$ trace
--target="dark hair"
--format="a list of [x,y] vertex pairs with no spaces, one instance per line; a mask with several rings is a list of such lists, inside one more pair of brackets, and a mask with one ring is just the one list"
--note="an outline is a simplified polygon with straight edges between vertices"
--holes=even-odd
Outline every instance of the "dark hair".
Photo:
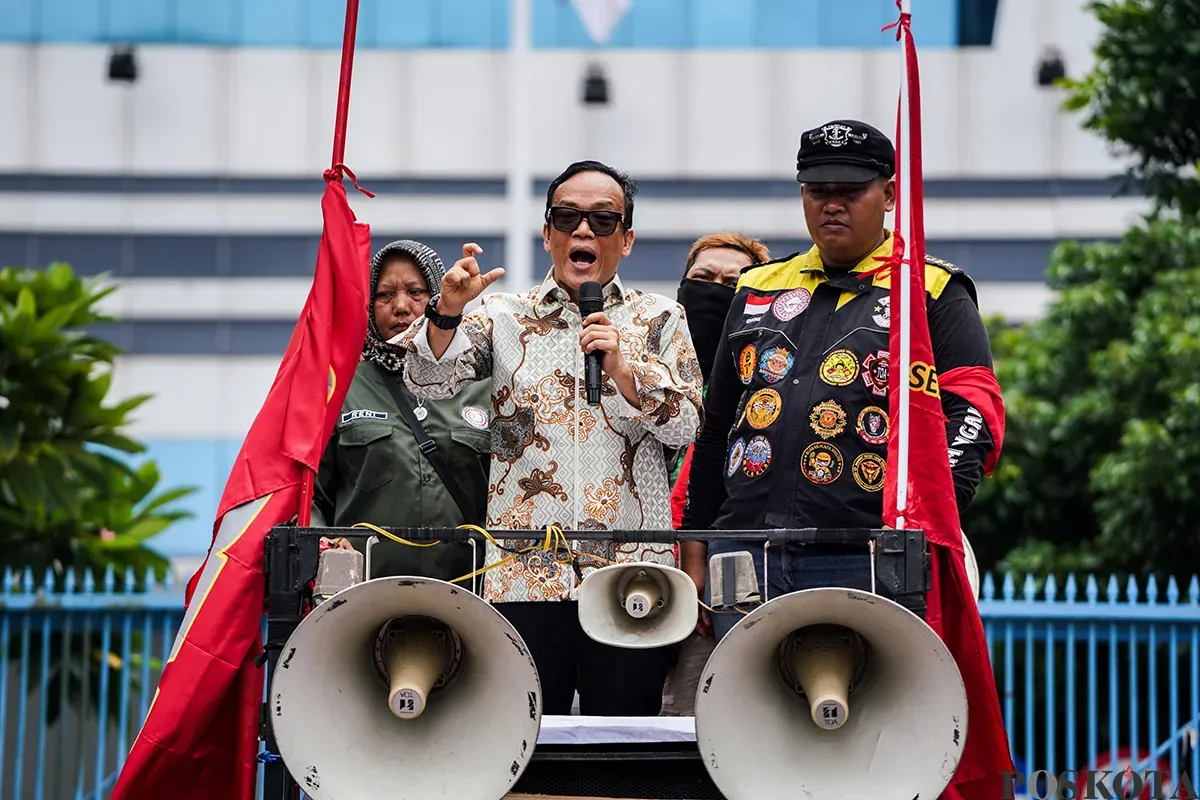
[[557,189],[565,182],[575,175],[585,172],[599,172],[608,176],[620,185],[624,198],[624,212],[623,223],[627,230],[633,230],[634,208],[634,198],[638,190],[638,182],[628,175],[600,162],[592,160],[574,162],[559,175],[550,182],[547,192],[546,205],[546,212],[548,216]]

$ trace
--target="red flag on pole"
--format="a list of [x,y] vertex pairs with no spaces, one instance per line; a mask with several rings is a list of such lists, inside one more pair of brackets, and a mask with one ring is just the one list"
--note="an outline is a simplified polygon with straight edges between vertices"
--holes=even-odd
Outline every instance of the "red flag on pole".
[[254,661],[261,651],[264,542],[272,527],[296,519],[308,525],[312,481],[358,363],[368,324],[370,227],[356,221],[342,184],[343,173],[354,176],[342,163],[358,1],[348,2],[333,165],[325,174],[326,186],[322,200],[323,226],[313,284],[273,384],[235,462],[216,515],[213,540],[204,565],[189,582],[186,595],[187,610],[146,719],[124,765],[110,800],[145,800],[151,798],[250,800],[256,795],[258,719],[263,693],[263,673]]
[[[897,123],[897,191],[894,248],[889,260],[891,321],[889,327],[890,368],[889,403],[893,427],[888,443],[888,465],[884,493],[884,523],[897,529],[924,530],[932,556],[932,582],[927,597],[926,622],[937,632],[953,655],[964,682],[968,704],[968,729],[963,755],[942,800],[994,800],[1004,795],[1004,773],[1013,769],[984,632],[976,601],[967,577],[961,528],[948,456],[946,417],[941,404],[926,308],[920,97],[917,53],[912,37],[908,0],[901,1],[897,37],[903,44],[903,79]],[[991,411],[1000,408],[998,387],[993,376],[980,393],[992,395],[997,403],[978,403],[989,415],[998,454],[1003,431]],[[971,384],[979,383],[978,376],[968,376]]]

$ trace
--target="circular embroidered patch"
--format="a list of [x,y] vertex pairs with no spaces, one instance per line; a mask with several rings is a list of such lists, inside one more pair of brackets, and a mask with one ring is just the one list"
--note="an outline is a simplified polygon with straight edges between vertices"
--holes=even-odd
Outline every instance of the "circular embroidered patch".
[[781,411],[782,401],[778,392],[772,389],[761,389],[751,396],[746,406],[746,420],[751,427],[758,429],[766,428],[777,419]]
[[739,438],[732,446],[728,454],[726,475],[730,478],[734,474],[741,465],[746,446],[745,439]]
[[810,413],[810,424],[814,432],[823,439],[831,439],[841,434],[845,429],[847,422],[847,417],[843,408],[833,400],[829,400],[816,404]]
[[831,353],[825,358],[820,367],[820,375],[822,380],[828,384],[835,386],[846,386],[853,382],[858,374],[859,368],[858,359],[851,350],[841,349]]
[[874,395],[882,397],[887,395],[890,358],[888,350],[880,350],[867,356],[862,365],[862,376],[865,383]]
[[862,489],[869,492],[877,492],[883,488],[886,468],[884,459],[874,453],[863,453],[856,458],[852,465],[852,473],[855,480]]
[[759,435],[750,439],[746,446],[742,464],[743,472],[750,477],[757,477],[765,472],[769,467],[772,456],[772,447],[765,436]]
[[797,288],[779,295],[773,302],[771,309],[772,315],[781,321],[786,322],[792,320],[807,308],[811,300],[811,294],[807,289]]
[[795,359],[794,355],[787,349],[779,346],[775,346],[764,350],[758,361],[759,372],[764,381],[770,384],[776,383],[784,378],[793,366]]
[[844,459],[840,451],[832,445],[824,442],[816,442],[808,446],[803,452],[801,459],[801,469],[806,478],[817,485],[827,485],[837,480],[843,469]]
[[741,350],[739,358],[739,375],[743,383],[748,385],[751,382],[756,362],[756,350],[754,344],[750,344]]
[[874,406],[868,406],[859,413],[856,424],[856,429],[860,436],[867,442],[874,445],[880,445],[886,443],[890,428],[890,423],[887,413],[881,408]]
[[467,406],[462,409],[461,414],[462,418],[470,425],[475,428],[482,430],[487,430],[489,425],[489,420],[488,413],[479,407]]

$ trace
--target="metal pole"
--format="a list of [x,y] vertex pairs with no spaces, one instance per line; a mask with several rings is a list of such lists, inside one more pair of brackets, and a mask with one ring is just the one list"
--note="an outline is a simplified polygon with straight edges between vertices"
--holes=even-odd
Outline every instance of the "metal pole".
[[[898,456],[896,490],[897,528],[904,530],[907,501],[910,425],[910,390],[909,386],[911,335],[911,256],[913,239],[911,181],[912,151],[909,94],[909,78],[904,38],[909,34],[903,24],[900,28],[901,38],[902,82],[901,80],[897,162],[901,166],[899,192],[901,202],[896,212],[900,215],[898,227],[905,241],[905,252],[900,265],[900,308],[891,311],[898,314],[897,323],[900,327],[899,380],[899,399]],[[901,0],[900,9],[902,14],[911,14],[911,0]],[[909,214],[902,213],[905,202],[909,207]]]
[[532,176],[530,137],[530,110],[528,102],[528,68],[531,34],[530,0],[511,0],[509,67],[509,156],[507,183],[508,219],[505,241],[505,275],[502,281],[510,291],[522,291],[533,284],[531,217],[532,209]]

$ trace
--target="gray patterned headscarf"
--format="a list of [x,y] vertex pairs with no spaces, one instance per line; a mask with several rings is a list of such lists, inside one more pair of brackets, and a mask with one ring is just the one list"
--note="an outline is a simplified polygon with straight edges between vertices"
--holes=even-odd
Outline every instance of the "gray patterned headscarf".
[[414,240],[397,240],[386,245],[375,254],[371,262],[371,277],[368,314],[368,334],[364,341],[362,359],[375,363],[385,370],[395,373],[400,371],[403,365],[404,349],[389,343],[382,337],[375,323],[374,308],[374,298],[383,265],[391,256],[404,255],[414,260],[426,281],[430,292],[437,294],[446,270],[439,256],[433,249],[422,243]]

